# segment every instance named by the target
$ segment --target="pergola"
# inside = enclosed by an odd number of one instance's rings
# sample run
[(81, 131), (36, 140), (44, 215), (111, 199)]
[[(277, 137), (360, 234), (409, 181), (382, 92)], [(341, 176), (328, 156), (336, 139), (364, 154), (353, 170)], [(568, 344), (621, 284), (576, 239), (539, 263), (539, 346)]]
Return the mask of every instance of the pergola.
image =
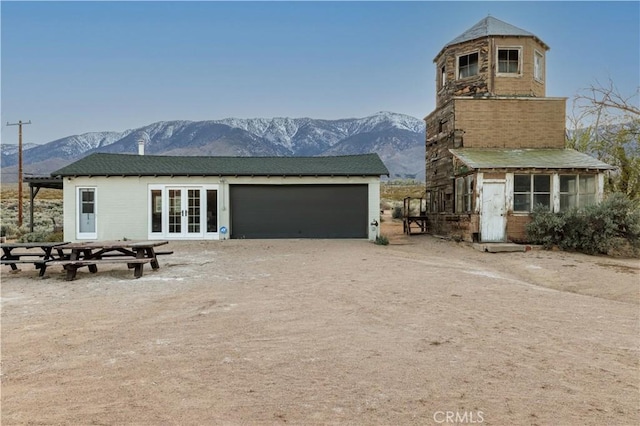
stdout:
[(24, 177), (23, 181), (29, 184), (30, 194), (30, 232), (33, 232), (34, 228), (34, 200), (38, 193), (41, 188), (46, 188), (63, 190), (63, 182), (61, 177)]

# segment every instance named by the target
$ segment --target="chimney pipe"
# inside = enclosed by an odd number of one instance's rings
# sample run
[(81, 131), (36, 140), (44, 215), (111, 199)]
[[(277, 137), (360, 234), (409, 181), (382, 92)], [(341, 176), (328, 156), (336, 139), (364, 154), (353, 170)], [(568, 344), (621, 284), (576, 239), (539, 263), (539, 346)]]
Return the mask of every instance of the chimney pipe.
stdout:
[(144, 155), (144, 143), (145, 143), (143, 138), (140, 138), (138, 142), (138, 155)]

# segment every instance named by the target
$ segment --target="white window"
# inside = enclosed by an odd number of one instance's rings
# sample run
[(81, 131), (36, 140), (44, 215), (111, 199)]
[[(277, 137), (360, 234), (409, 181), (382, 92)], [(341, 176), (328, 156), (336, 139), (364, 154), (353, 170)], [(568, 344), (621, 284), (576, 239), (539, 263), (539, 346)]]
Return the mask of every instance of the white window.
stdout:
[(458, 57), (458, 78), (464, 78), (473, 76), (478, 74), (478, 61), (479, 57), (477, 52), (472, 54), (463, 55)]
[(77, 212), (76, 231), (76, 235), (77, 239), (97, 239), (97, 221), (96, 188), (90, 187), (81, 187), (77, 189), (76, 208)]
[(446, 83), (447, 76), (446, 75), (446, 69), (444, 64), (441, 64), (439, 68), (440, 70), (440, 74), (439, 85), (438, 89), (441, 89), (445, 87)]
[(541, 205), (550, 210), (551, 208), (551, 175), (531, 175), (525, 174), (523, 175), (514, 175), (514, 212), (531, 212), (536, 206)]
[(537, 52), (539, 51), (534, 51), (534, 78), (539, 81), (544, 81), (544, 58), (542, 54), (543, 53)]
[(565, 211), (572, 208), (581, 208), (596, 203), (596, 176), (592, 175), (560, 175), (560, 211)]
[(508, 48), (498, 48), (497, 52), (498, 74), (516, 75), (520, 75), (521, 71), (521, 47), (510, 47)]

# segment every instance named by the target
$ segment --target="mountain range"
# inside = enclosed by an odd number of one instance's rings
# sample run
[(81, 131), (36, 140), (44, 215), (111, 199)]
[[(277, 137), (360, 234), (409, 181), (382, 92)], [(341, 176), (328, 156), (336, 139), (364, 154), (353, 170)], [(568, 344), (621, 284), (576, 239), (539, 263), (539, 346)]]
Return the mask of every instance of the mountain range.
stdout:
[[(204, 156), (322, 156), (358, 154), (376, 152), (390, 170), (390, 179), (407, 178), (425, 181), (424, 151), (425, 126), (424, 121), (410, 116), (389, 112), (380, 112), (367, 117), (331, 120), (304, 118), (265, 118), (248, 119), (232, 118), (204, 121), (164, 121), (121, 132), (94, 132), (66, 137), (40, 145), (23, 145), (23, 172), (25, 176), (44, 176), (83, 157), (96, 152), (125, 153), (138, 153), (138, 141), (143, 140), (145, 144), (145, 154), (153, 155)], [(2, 182), (17, 182), (18, 149), (16, 145), (1, 144)]]

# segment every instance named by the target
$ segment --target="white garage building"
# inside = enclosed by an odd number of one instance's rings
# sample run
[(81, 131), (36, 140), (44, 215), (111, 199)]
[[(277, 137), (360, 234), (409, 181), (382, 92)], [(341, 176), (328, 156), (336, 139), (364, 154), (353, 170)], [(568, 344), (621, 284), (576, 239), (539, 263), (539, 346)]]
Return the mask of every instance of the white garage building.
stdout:
[(100, 153), (90, 155), (55, 172), (51, 176), (62, 178), (64, 195), (64, 237), (65, 241), (137, 239), (212, 240), (232, 238), (365, 238), (374, 240), (378, 234), (381, 175), (388, 175), (388, 171), (377, 154), (325, 157), (198, 157), (109, 154)]

